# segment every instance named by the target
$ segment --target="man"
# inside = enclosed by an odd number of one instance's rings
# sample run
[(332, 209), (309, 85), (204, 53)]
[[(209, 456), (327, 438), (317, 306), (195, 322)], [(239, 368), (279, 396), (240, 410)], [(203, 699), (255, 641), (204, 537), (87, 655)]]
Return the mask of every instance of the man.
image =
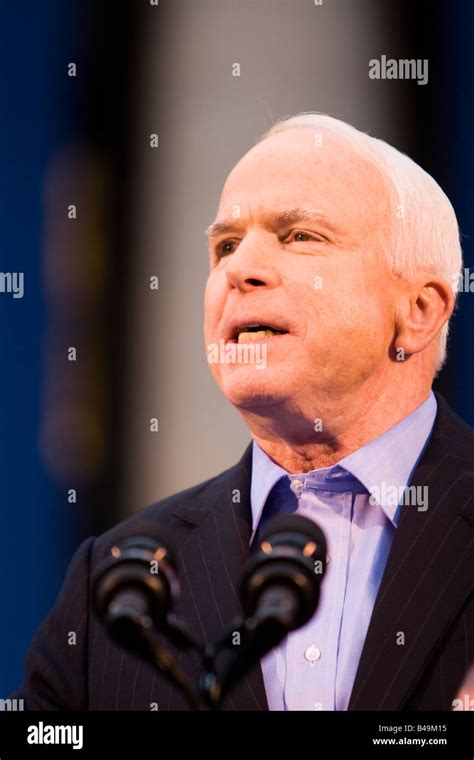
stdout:
[[(303, 628), (294, 632), (235, 688), (223, 706), (232, 710), (450, 710), (472, 657), (472, 526), (474, 482), (473, 433), (430, 388), (444, 360), (448, 322), (455, 304), (453, 286), (462, 264), (456, 219), (448, 199), (430, 176), (393, 148), (325, 115), (304, 114), (280, 122), (236, 165), (225, 183), (215, 222), (209, 227), (210, 271), (205, 298), (205, 339), (209, 358), (216, 346), (224, 346), (230, 361), (209, 359), (217, 384), (248, 425), (253, 441), (237, 465), (211, 480), (166, 499), (127, 521), (128, 532), (144, 514), (171, 529), (180, 555), (182, 589), (176, 612), (202, 640), (214, 641), (239, 614), (238, 582), (258, 530), (275, 513), (297, 511), (318, 523), (327, 537), (329, 557), (317, 613)], [(56, 605), (34, 639), (27, 661), (27, 681), (13, 696), (24, 698), (27, 709), (187, 709), (183, 696), (151, 668), (112, 643), (90, 609), (90, 579), (118, 528), (97, 539), (88, 539), (77, 552)], [(195, 678), (200, 668), (195, 655), (176, 653), (181, 667)]]

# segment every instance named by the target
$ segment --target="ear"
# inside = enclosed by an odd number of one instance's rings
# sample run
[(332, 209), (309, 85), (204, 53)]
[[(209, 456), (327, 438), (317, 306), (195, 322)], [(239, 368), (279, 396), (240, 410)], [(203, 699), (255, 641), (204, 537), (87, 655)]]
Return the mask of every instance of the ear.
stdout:
[(395, 321), (396, 332), (395, 337), (395, 349), (402, 349), (407, 357), (424, 350), (435, 338), (443, 326), (449, 319), (454, 309), (455, 299), (451, 286), (444, 280), (435, 276), (428, 275), (411, 283), (405, 282), (400, 295), (401, 302)]

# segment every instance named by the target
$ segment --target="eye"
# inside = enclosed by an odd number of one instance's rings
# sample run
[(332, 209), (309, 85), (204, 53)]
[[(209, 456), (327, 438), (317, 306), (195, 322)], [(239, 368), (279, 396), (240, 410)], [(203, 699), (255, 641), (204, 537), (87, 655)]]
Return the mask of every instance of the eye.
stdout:
[(221, 258), (228, 255), (232, 253), (234, 249), (233, 246), (237, 245), (236, 241), (228, 240), (224, 240), (216, 246), (216, 254), (218, 258)]
[(291, 232), (288, 239), (289, 239), (291, 243), (291, 238), (293, 237), (294, 242), (305, 242), (313, 240), (314, 241), (318, 241), (322, 242), (323, 239), (319, 236), (315, 235), (299, 230), (296, 230)]

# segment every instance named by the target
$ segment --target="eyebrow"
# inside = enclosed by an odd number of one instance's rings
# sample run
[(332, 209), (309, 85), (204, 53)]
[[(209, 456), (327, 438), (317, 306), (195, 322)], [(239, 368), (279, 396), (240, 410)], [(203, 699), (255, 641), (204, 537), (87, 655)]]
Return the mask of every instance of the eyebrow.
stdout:
[[(267, 212), (265, 215), (267, 222), (267, 226), (274, 227), (283, 227), (298, 223), (315, 223), (322, 224), (335, 233), (335, 228), (327, 216), (322, 212), (316, 209), (308, 207), (296, 207), (294, 208), (282, 209), (274, 213)], [(211, 224), (205, 231), (205, 235), (210, 239), (222, 234), (233, 231), (242, 226), (239, 219), (233, 219), (218, 221)]]

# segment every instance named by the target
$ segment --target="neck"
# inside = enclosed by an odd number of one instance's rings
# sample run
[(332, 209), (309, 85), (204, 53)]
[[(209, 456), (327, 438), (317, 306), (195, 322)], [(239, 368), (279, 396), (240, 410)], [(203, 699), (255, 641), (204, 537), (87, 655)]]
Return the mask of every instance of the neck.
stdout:
[(331, 466), (383, 433), (409, 415), (428, 398), (431, 386), (420, 387), (386, 389), (381, 393), (379, 388), (368, 394), (352, 393), (336, 399), (323, 394), (314, 394), (315, 401), (309, 410), (306, 400), (305, 409), (294, 401), (277, 403), (258, 410), (243, 409), (239, 410), (254, 439), (271, 459), (290, 473), (300, 473)]

